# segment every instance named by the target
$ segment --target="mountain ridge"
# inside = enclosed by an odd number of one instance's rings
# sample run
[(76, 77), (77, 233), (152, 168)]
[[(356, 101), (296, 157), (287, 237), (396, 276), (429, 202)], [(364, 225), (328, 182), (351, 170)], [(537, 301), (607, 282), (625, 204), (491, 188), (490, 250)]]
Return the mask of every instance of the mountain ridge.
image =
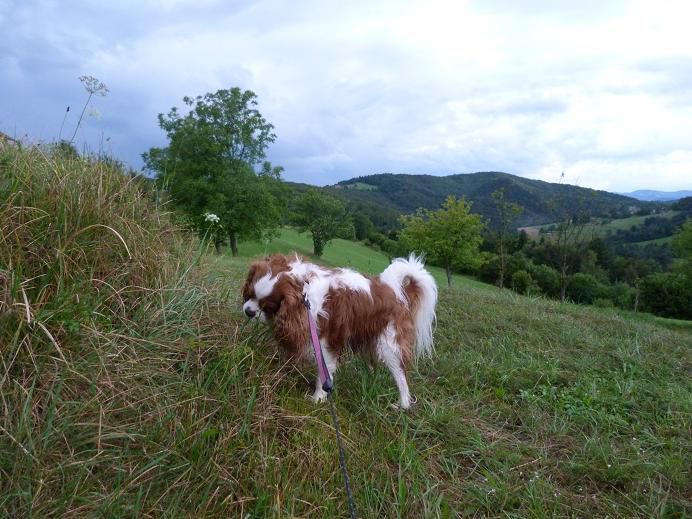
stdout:
[(491, 195), (500, 188), (504, 190), (506, 200), (520, 205), (525, 209), (517, 219), (517, 224), (523, 226), (550, 223), (559, 219), (558, 214), (585, 212), (593, 216), (616, 218), (630, 215), (650, 204), (625, 195), (560, 183), (554, 183), (522, 177), (503, 172), (490, 171), (439, 176), (419, 174), (405, 174), (383, 173), (355, 177), (323, 188), (328, 192), (349, 203), (375, 221), (379, 212), (405, 214), (414, 212), (417, 208), (438, 209), (449, 195), (464, 197), (472, 203), (472, 211), (478, 213), (491, 221), (496, 213), (495, 202)]
[(641, 201), (647, 201), (664, 202), (675, 201), (687, 197), (692, 196), (692, 190), (663, 191), (646, 189), (640, 189), (626, 193), (620, 193), (626, 196), (631, 197)]

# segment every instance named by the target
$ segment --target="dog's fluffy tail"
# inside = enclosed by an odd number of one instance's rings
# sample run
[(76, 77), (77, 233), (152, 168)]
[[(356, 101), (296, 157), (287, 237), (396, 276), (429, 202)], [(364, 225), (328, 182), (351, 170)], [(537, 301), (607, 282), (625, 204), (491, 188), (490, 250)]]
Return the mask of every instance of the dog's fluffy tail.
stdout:
[(412, 253), (408, 258), (398, 258), (379, 276), (382, 281), (393, 289), (398, 299), (408, 305), (412, 315), (415, 326), (415, 358), (430, 356), (433, 350), (433, 323), (435, 319), (435, 309), (437, 301), (437, 286), (431, 274), (425, 269), (423, 260)]

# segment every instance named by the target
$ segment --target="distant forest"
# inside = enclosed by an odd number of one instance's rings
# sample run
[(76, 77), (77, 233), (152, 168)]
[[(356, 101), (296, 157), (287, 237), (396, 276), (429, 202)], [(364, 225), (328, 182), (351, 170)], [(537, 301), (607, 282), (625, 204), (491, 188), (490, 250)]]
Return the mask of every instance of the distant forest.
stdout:
[(357, 177), (326, 188), (328, 192), (346, 202), (359, 212), (366, 214), (378, 228), (389, 230), (396, 227), (397, 215), (411, 213), (420, 207), (433, 210), (439, 208), (447, 196), (463, 197), (472, 203), (472, 211), (481, 215), (492, 224), (495, 208), (492, 193), (502, 189), (507, 201), (521, 206), (523, 211), (516, 221), (517, 226), (540, 225), (556, 221), (555, 211), (569, 210), (575, 214), (579, 212), (596, 217), (622, 218), (643, 210), (650, 211), (655, 204), (616, 194), (562, 183), (552, 183), (524, 178), (502, 172), (480, 172), (468, 174), (459, 174), (441, 177), (426, 175), (382, 174)]

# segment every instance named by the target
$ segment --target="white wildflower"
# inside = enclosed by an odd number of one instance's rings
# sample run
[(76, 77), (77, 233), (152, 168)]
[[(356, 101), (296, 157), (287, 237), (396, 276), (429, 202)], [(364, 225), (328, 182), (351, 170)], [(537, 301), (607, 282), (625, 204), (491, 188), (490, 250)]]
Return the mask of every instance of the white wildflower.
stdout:
[(216, 214), (212, 213), (205, 213), (204, 216), (205, 221), (208, 222), (216, 224), (220, 223), (220, 219)]

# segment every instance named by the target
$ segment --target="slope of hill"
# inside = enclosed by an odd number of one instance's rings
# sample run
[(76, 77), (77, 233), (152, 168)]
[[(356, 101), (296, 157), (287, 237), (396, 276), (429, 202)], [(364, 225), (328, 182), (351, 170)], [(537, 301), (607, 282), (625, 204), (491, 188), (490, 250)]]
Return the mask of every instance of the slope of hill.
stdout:
[(683, 190), (671, 192), (652, 190), (637, 190), (629, 193), (623, 193), (623, 195), (642, 201), (651, 201), (662, 202), (679, 200), (679, 199), (692, 196), (692, 190)]
[(441, 177), (425, 175), (382, 174), (359, 177), (341, 182), (327, 189), (345, 200), (365, 205), (372, 204), (383, 209), (405, 213), (413, 212), (419, 207), (437, 209), (448, 195), (464, 197), (473, 202), (473, 210), (489, 219), (495, 214), (495, 205), (490, 194), (499, 189), (504, 189), (506, 199), (522, 206), (524, 211), (517, 221), (519, 225), (535, 225), (555, 221), (556, 208), (587, 212), (595, 216), (626, 216), (646, 203), (622, 195), (564, 184), (551, 183), (498, 172), (482, 172), (469, 174), (459, 174)]
[[(264, 323), (247, 321), (240, 310), (240, 291), (250, 259), (204, 256), (189, 234), (180, 233), (123, 172), (98, 162), (49, 156), (35, 150), (0, 153), (0, 398), (0, 517), (342, 517), (347, 509), (328, 408), (305, 400), (315, 373), (312, 365), (294, 366), (277, 356)], [(491, 287), (460, 283), (451, 290), (443, 289), (437, 311), (436, 356), (412, 369), (410, 386), (419, 400), (407, 414), (389, 408), (397, 392), (389, 374), (357, 360), (347, 361), (336, 375), (336, 400), (359, 517), (448, 517), (459, 516), (526, 517), (683, 517), (690, 514), (690, 354), (692, 346), (689, 324), (523, 297)], [(382, 262), (361, 249), (351, 256), (334, 257), (380, 271)], [(285, 247), (294, 247), (301, 237), (285, 235)]]

